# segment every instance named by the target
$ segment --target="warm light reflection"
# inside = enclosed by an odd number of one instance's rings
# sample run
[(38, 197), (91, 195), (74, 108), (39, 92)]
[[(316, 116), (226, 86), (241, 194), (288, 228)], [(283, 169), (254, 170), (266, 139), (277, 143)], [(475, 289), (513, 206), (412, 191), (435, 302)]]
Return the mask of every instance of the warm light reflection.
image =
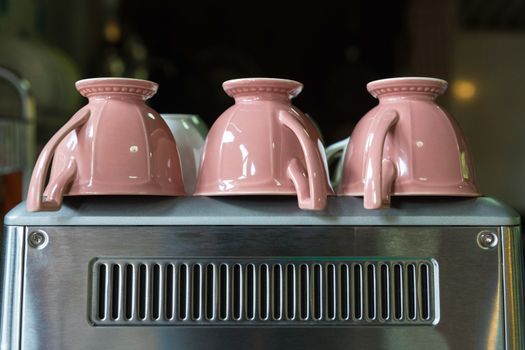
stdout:
[(461, 165), (462, 175), (465, 180), (469, 180), (469, 175), (470, 173), (467, 160), (465, 151), (462, 151), (460, 155), (460, 159)]
[(477, 91), (476, 85), (471, 81), (463, 79), (459, 79), (459, 80), (454, 81), (452, 85), (452, 92), (455, 98), (459, 100), (469, 100), (473, 98), (476, 94), (476, 89)]

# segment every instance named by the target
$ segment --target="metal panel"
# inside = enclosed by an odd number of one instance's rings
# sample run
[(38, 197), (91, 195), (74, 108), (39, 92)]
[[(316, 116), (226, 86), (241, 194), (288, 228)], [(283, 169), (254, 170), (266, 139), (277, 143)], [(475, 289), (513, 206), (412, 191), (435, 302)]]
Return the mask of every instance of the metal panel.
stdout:
[(22, 290), (24, 246), (24, 227), (5, 227), (2, 239), (2, 285), (0, 312), (0, 350), (19, 349), (21, 331)]
[[(503, 245), (502, 230), (492, 227), (343, 227), (339, 226), (269, 227), (31, 227), (26, 235), (37, 229), (44, 229), (49, 237), (48, 244), (43, 249), (28, 248), (26, 255), (22, 332), (22, 349), (70, 350), (90, 348), (133, 349), (210, 349), (299, 349), (312, 348), (335, 349), (361, 348), (380, 349), (505, 349), (505, 320), (519, 319), (516, 309), (504, 302), (505, 289), (503, 284), (502, 255), (519, 256), (513, 243)], [(439, 266), (439, 278), (435, 281), (439, 296), (437, 325), (416, 327), (400, 325), (365, 327), (330, 327), (313, 324), (281, 327), (247, 326), (239, 322), (238, 326), (220, 327), (140, 327), (95, 327), (90, 320), (91, 308), (90, 262), (95, 258), (116, 260), (130, 257), (147, 260), (151, 258), (168, 259), (175, 257), (192, 261), (211, 258), (215, 261), (283, 260), (314, 261), (320, 257), (334, 261), (356, 258), (363, 260), (435, 260)], [(272, 304), (268, 294), (258, 297), (269, 317), (288, 317), (286, 303)], [(496, 248), (482, 249), (478, 243), (479, 231), (495, 232), (500, 241)], [(226, 269), (227, 289), (236, 287), (234, 269)], [(414, 302), (403, 293), (401, 298), (394, 293), (390, 298), (390, 304), (400, 299), (404, 304)], [(312, 271), (305, 273), (299, 270), (296, 277), (308, 279), (308, 283), (320, 283), (312, 278)], [(259, 274), (265, 283), (273, 286), (275, 282), (268, 271)], [(363, 303), (363, 317), (381, 314)], [(363, 288), (374, 287), (364, 277), (368, 266), (364, 263), (362, 273)], [(233, 305), (228, 305), (225, 317), (234, 320)], [(375, 264), (376, 290), (382, 285), (377, 279), (380, 269)], [(220, 298), (222, 289), (216, 284), (213, 289)], [(222, 311), (212, 308), (211, 314), (220, 317)], [(402, 288), (413, 288), (404, 277)], [(509, 237), (517, 235), (517, 230), (507, 230)], [(328, 297), (320, 287), (321, 301)], [(286, 265), (281, 264), (283, 277), (287, 272)], [(404, 265), (400, 273), (411, 274)], [(201, 301), (209, 298), (201, 293), (198, 297)], [(510, 259), (508, 263), (515, 269), (515, 261)], [(395, 283), (395, 268), (390, 283)], [(176, 278), (163, 283), (177, 283)], [(121, 316), (122, 310), (117, 307), (116, 314)], [(248, 310), (246, 306), (240, 304), (239, 309)], [(289, 292), (282, 290), (285, 299)], [(197, 314), (203, 315), (199, 305)], [(357, 302), (354, 294), (352, 303)]]

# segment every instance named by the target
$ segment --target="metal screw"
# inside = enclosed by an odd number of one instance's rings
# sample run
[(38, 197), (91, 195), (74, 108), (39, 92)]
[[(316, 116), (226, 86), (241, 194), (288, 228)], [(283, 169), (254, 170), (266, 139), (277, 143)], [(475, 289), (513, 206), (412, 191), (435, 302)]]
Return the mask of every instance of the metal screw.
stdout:
[(47, 234), (43, 231), (35, 231), (30, 234), (29, 239), (29, 245), (34, 248), (38, 249), (42, 249), (43, 248), (47, 245), (48, 241), (48, 239)]
[(495, 247), (498, 243), (498, 238), (496, 234), (492, 232), (488, 231), (481, 231), (478, 235), (478, 243), (481, 248), (486, 249), (490, 249)]

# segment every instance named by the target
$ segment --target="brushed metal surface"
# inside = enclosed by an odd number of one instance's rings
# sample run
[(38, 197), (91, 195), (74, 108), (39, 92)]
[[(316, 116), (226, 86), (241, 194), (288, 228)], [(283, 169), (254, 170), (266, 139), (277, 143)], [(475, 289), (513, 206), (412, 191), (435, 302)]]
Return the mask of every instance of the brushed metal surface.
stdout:
[(5, 225), (59, 226), (84, 225), (88, 226), (175, 225), (196, 226), (237, 225), (262, 226), (271, 225), (363, 226), (511, 226), (520, 224), (520, 217), (513, 209), (490, 197), (465, 198), (457, 197), (393, 197), (391, 207), (379, 210), (364, 210), (362, 198), (347, 196), (329, 196), (325, 210), (317, 212), (299, 209), (295, 196), (234, 196), (212, 197), (100, 196), (65, 196), (62, 208), (55, 212), (28, 212), (24, 201), (6, 215), (4, 221)]
[[(520, 340), (510, 341), (505, 337), (521, 331), (504, 327), (519, 327), (522, 319), (515, 307), (518, 296), (510, 297), (503, 283), (514, 283), (513, 290), (519, 290), (520, 278), (517, 274), (516, 260), (520, 256), (516, 229), (492, 227), (346, 227), (342, 226), (266, 227), (147, 227), (29, 227), (24, 239), (36, 228), (47, 232), (50, 241), (44, 249), (26, 248), (23, 293), (21, 348), (25, 350), (44, 349), (191, 349), (347, 349), (351, 348), (374, 349), (519, 349)], [(216, 259), (291, 258), (310, 260), (320, 257), (372, 259), (435, 259), (439, 266), (439, 322), (433, 326), (323, 327), (312, 325), (289, 327), (139, 327), (95, 327), (89, 320), (91, 295), (89, 282), (90, 264), (94, 258), (127, 259), (170, 258), (175, 257), (193, 259), (212, 257)], [(495, 249), (481, 249), (477, 242), (478, 233), (483, 230), (495, 231), (501, 243)], [(504, 255), (509, 255), (504, 266)]]
[(504, 227), (502, 230), (502, 252), (503, 276), (505, 311), (505, 328), (506, 332), (505, 336), (506, 344), (508, 349), (525, 349), (525, 299), (524, 284), (525, 276), (522, 235), (519, 227)]
[(22, 288), (24, 247), (24, 227), (4, 227), (2, 242), (2, 253), (1, 276), (2, 286), (0, 310), (0, 349), (4, 350), (17, 349), (19, 348), (21, 332), (22, 300), (23, 294)]

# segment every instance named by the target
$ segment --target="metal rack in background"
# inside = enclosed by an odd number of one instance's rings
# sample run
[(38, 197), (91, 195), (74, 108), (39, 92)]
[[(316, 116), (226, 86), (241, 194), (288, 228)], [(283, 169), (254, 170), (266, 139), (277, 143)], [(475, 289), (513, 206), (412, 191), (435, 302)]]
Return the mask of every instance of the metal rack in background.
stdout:
[(17, 172), (22, 172), (22, 196), (25, 197), (31, 176), (32, 168), (34, 164), (36, 141), (36, 112), (35, 103), (30, 90), (30, 83), (25, 79), (7, 68), (0, 66), (0, 83), (6, 82), (16, 90), (20, 103), (20, 111), (19, 116), (0, 116), (0, 175), (5, 175)]

